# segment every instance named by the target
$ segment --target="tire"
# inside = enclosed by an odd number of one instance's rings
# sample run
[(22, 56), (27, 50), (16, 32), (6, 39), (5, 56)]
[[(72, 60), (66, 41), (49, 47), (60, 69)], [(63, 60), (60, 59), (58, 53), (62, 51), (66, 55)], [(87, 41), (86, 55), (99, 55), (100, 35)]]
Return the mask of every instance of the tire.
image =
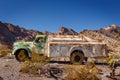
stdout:
[(16, 51), (15, 57), (19, 62), (23, 62), (28, 59), (29, 59), (27, 51), (23, 49)]
[(82, 64), (84, 60), (84, 55), (82, 53), (78, 52), (73, 52), (70, 59), (72, 64)]

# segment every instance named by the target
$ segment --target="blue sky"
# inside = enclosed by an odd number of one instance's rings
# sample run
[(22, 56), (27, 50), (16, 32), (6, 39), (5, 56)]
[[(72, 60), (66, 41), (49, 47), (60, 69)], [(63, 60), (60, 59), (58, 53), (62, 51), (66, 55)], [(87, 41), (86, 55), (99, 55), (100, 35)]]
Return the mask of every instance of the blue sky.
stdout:
[(0, 21), (8, 23), (11, 23), (15, 25), (18, 25), (27, 29), (32, 29), (36, 30), (43, 31), (57, 32), (60, 27), (63, 26), (69, 28), (71, 28), (78, 32), (83, 31), (81, 30), (87, 29), (94, 30), (109, 26), (109, 25), (114, 24), (120, 26), (120, 0), (0, 0)]

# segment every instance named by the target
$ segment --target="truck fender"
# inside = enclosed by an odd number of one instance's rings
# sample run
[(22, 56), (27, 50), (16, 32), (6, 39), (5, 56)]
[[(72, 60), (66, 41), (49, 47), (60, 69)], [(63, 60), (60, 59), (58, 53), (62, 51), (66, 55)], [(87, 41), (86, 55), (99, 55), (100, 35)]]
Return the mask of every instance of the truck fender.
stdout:
[(13, 53), (15, 56), (15, 53), (19, 50), (23, 49), (27, 51), (28, 53), (28, 57), (31, 57), (31, 52), (29, 48), (18, 48), (14, 50)]
[(72, 47), (71, 48), (69, 52), (69, 56), (71, 56), (74, 51), (81, 51), (85, 57), (84, 52), (84, 50), (79, 46), (74, 46)]

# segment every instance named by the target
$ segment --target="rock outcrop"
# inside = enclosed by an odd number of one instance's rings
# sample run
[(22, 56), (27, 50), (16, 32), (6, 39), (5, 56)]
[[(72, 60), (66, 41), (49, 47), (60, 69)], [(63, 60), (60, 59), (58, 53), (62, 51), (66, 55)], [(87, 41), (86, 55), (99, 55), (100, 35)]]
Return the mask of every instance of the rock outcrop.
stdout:
[(113, 24), (105, 28), (103, 28), (97, 31), (108, 37), (114, 38), (115, 39), (120, 40), (120, 27), (116, 26), (118, 25)]
[(72, 29), (64, 28), (66, 27), (61, 27), (58, 32), (57, 34), (60, 35), (76, 35), (79, 34)]

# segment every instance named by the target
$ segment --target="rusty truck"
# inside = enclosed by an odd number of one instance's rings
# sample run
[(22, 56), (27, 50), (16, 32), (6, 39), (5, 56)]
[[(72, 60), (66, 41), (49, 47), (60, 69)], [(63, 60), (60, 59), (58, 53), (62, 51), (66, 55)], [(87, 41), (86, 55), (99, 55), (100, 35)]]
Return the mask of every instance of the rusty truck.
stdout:
[(106, 57), (108, 56), (107, 52), (106, 45), (103, 41), (99, 40), (97, 40), (91, 39), (87, 37), (82, 34), (78, 35), (37, 35), (34, 41), (32, 42), (15, 42), (13, 46), (13, 52), (12, 52), (15, 56), (17, 60), (21, 62), (25, 61), (25, 59), (26, 57), (31, 58), (32, 54), (34, 53), (39, 54), (43, 54), (43, 55), (51, 58), (55, 58), (60, 57), (67, 58), (69, 59), (71, 63), (79, 63), (81, 64), (82, 62), (87, 60), (87, 58), (94, 57)]

